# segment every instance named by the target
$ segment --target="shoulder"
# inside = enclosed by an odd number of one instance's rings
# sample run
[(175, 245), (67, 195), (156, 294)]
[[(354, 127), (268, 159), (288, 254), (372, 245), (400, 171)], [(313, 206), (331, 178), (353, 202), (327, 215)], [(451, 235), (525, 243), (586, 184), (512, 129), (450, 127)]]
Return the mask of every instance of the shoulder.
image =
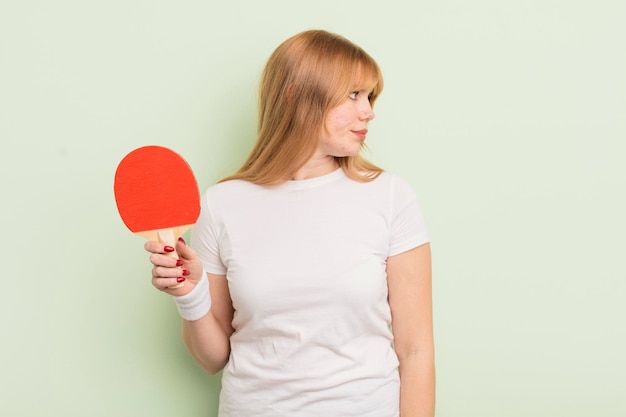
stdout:
[(252, 184), (246, 181), (238, 180), (228, 180), (230, 181), (221, 182), (208, 187), (201, 195), (201, 212), (206, 214), (211, 213), (211, 217), (220, 217), (220, 213), (228, 212), (238, 205), (250, 195), (250, 191)]
[(219, 200), (240, 197), (249, 193), (260, 187), (248, 181), (240, 180), (229, 180), (215, 184), (207, 188), (204, 194), (208, 200)]
[(235, 192), (244, 189), (250, 188), (257, 187), (256, 185), (248, 181), (235, 179), (233, 180), (229, 180), (217, 183), (209, 187), (206, 191), (209, 193), (218, 193), (216, 194)]
[(398, 194), (414, 194), (414, 190), (412, 185), (408, 181), (402, 177), (396, 174), (390, 172), (384, 171), (375, 179), (365, 184), (371, 184), (372, 188), (377, 188), (389, 191), (391, 195)]

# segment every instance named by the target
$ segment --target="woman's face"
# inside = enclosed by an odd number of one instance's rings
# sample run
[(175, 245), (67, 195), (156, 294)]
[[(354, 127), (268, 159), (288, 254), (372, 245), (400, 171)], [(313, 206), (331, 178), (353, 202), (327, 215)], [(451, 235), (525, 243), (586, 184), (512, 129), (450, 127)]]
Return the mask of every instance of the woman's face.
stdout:
[(330, 156), (337, 157), (353, 156), (358, 154), (362, 144), (366, 137), (367, 131), (367, 123), (375, 117), (370, 101), (371, 90), (362, 89), (353, 92), (340, 104), (329, 112), (326, 118), (324, 127), (317, 152)]

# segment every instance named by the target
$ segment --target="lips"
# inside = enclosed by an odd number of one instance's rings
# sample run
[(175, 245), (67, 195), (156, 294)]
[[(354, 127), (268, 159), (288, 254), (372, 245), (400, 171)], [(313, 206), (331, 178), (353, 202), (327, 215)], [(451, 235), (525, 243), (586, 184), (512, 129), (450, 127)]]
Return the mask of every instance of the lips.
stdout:
[(368, 130), (367, 129), (364, 129), (356, 131), (354, 130), (352, 131), (359, 140), (365, 140)]

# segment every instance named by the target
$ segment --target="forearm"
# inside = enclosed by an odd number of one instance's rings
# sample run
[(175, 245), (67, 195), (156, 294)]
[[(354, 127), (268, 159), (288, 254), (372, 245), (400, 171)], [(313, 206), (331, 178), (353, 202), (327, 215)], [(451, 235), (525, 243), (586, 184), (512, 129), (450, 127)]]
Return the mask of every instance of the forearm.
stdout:
[(432, 298), (430, 244), (425, 244), (411, 250), (389, 258), (387, 262), (387, 269), (389, 292), (389, 301), (392, 313), (392, 326), (394, 337), (394, 345), (399, 362), (400, 382), (400, 405), (401, 417), (433, 417), (435, 406), (435, 382), (434, 345), (432, 311)]
[(194, 359), (210, 374), (214, 374), (222, 370), (228, 360), (230, 352), (230, 344), (229, 337), (226, 332), (219, 324), (211, 312), (200, 319), (193, 321), (183, 320), (182, 331), (183, 340), (188, 350)]
[(422, 351), (411, 354), (400, 360), (400, 368), (399, 366), (401, 384), (400, 389), (400, 417), (433, 417), (435, 412), (435, 377), (434, 354), (432, 350), (428, 351)]

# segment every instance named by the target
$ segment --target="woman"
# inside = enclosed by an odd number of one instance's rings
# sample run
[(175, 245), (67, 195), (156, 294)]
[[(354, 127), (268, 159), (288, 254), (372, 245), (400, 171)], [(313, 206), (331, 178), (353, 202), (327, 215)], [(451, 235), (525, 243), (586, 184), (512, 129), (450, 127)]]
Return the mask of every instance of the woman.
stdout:
[[(421, 417), (434, 415), (434, 354), (432, 325), (430, 251), (427, 232), (415, 195), (407, 183), (366, 161), (360, 154), (373, 113), (372, 106), (384, 86), (378, 65), (367, 53), (341, 36), (318, 30), (303, 32), (285, 41), (274, 51), (264, 70), (260, 87), (258, 141), (240, 171), (209, 188), (202, 198), (201, 215), (193, 231), (191, 248), (181, 239), (174, 248), (153, 241), (145, 244), (154, 265), (152, 281), (156, 288), (173, 296), (183, 320), (183, 338), (193, 358), (211, 374), (223, 370), (219, 417), (278, 416), (330, 416)], [(181, 260), (177, 261), (165, 255), (176, 248)]]

